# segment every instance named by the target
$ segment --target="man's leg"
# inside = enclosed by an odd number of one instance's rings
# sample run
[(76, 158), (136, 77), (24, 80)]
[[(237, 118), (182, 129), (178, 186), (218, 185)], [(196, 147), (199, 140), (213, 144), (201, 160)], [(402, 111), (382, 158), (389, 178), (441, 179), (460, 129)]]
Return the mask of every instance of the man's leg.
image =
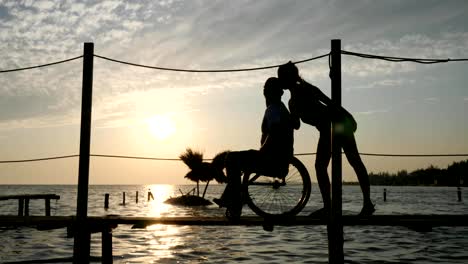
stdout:
[(241, 170), (240, 165), (242, 156), (241, 152), (229, 152), (226, 156), (225, 164), (227, 180), (227, 184), (222, 195), (220, 199), (213, 200), (221, 207), (225, 207), (230, 204), (238, 198), (237, 196), (240, 192)]
[(253, 172), (259, 161), (259, 152), (255, 150), (248, 150), (246, 151), (230, 152), (226, 157), (225, 167), (228, 180), (228, 183), (222, 196), (220, 200), (215, 200), (216, 204), (228, 207), (228, 210), (233, 218), (240, 216), (242, 207), (243, 206), (241, 193), (242, 191), (241, 180), (242, 182), (242, 174), (247, 171), (248, 172)]
[(348, 161), (353, 168), (356, 173), (363, 195), (363, 208), (360, 214), (372, 214), (375, 210), (370, 198), (370, 186), (368, 173), (366, 168), (359, 154), (355, 138), (353, 133), (349, 133), (343, 137), (342, 143), (343, 149), (348, 160)]

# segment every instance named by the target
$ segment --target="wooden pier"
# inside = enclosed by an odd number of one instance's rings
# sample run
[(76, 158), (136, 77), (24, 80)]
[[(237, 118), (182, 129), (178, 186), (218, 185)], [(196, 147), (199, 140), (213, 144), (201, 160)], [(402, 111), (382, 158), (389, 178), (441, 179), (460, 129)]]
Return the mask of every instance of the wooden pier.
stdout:
[[(86, 222), (88, 226), (94, 227), (125, 225), (131, 225), (135, 227), (144, 227), (156, 224), (171, 225), (224, 226), (261, 226), (268, 224), (278, 226), (325, 225), (328, 223), (327, 219), (304, 216), (300, 216), (274, 219), (266, 219), (256, 216), (243, 216), (237, 221), (232, 221), (224, 217), (137, 217), (115, 216), (88, 216)], [(342, 215), (343, 225), (348, 226), (404, 226), (408, 227), (423, 226), (435, 227), (442, 226), (468, 226), (468, 215), (375, 215), (367, 217), (362, 217), (351, 215)], [(0, 227), (19, 227), (23, 226), (36, 227), (50, 226), (56, 228), (69, 227), (76, 223), (77, 218), (74, 216), (0, 216)]]
[[(102, 256), (100, 259), (102, 263), (113, 263), (112, 242), (112, 231), (119, 225), (132, 225), (132, 228), (144, 228), (148, 226), (157, 224), (170, 225), (215, 226), (261, 226), (266, 230), (271, 231), (274, 226), (291, 226), (324, 225), (328, 225), (328, 219), (322, 218), (314, 218), (306, 216), (300, 216), (283, 218), (267, 219), (256, 216), (246, 216), (242, 217), (237, 221), (232, 221), (224, 217), (135, 217), (113, 216), (88, 216), (83, 222), (83, 219), (78, 220), (76, 216), (0, 216), (0, 227), (32, 227), (41, 230), (46, 230), (63, 228), (67, 228), (68, 237), (73, 237), (78, 232), (95, 233), (102, 233)], [(426, 232), (431, 231), (432, 227), (445, 226), (468, 226), (468, 215), (376, 215), (367, 217), (363, 217), (348, 215), (342, 215), (342, 222), (344, 226), (403, 226), (413, 230)]]
[(37, 199), (44, 199), (45, 201), (45, 214), (46, 216), (50, 216), (50, 200), (56, 200), (60, 199), (60, 196), (55, 194), (25, 194), (21, 195), (14, 195), (0, 196), (0, 201), (5, 200), (17, 199), (18, 201), (18, 216), (29, 216), (29, 204), (30, 200)]

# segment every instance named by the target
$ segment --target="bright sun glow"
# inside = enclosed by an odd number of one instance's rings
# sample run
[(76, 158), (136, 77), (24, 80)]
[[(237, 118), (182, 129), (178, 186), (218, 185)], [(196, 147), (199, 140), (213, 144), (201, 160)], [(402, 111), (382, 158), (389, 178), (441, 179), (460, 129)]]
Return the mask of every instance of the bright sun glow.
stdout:
[(146, 122), (150, 131), (150, 132), (154, 137), (158, 139), (163, 140), (169, 137), (176, 132), (176, 128), (175, 124), (169, 115), (156, 115), (146, 119)]
[(149, 216), (154, 217), (159, 217), (164, 216), (169, 213), (170, 209), (171, 209), (171, 205), (164, 203), (167, 199), (171, 197), (172, 194), (174, 194), (174, 187), (171, 185), (155, 184), (157, 185), (148, 185), (147, 188), (153, 195), (153, 200), (150, 200), (148, 204), (150, 209)]

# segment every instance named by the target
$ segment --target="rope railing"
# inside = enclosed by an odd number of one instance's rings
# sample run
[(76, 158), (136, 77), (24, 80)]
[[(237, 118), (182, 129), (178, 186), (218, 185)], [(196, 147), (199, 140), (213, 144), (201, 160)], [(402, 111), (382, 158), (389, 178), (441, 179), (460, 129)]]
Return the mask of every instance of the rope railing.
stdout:
[(79, 157), (79, 155), (75, 154), (76, 155), (71, 155), (57, 156), (41, 158), (28, 159), (14, 160), (6, 160), (0, 161), (0, 165), (2, 163), (18, 163), (29, 162), (44, 161), (51, 160), (64, 159), (76, 157)]
[(346, 55), (355, 56), (363, 58), (372, 59), (378, 59), (393, 62), (412, 62), (424, 64), (431, 64), (440, 63), (455, 62), (468, 61), (468, 59), (449, 59), (451, 58), (443, 59), (435, 59), (419, 58), (415, 58), (395, 57), (378, 55), (359, 53), (342, 50), (341, 54)]
[[(393, 157), (468, 157), (468, 154), (464, 154), (460, 153), (456, 154), (394, 154), (372, 153), (359, 153), (360, 155), (365, 156)], [(95, 154), (90, 154), (90, 157), (115, 158), (126, 159), (153, 160), (164, 161), (182, 161), (178, 158), (165, 158), (153, 157), (133, 156), (117, 155)], [(28, 159), (14, 160), (0, 160), (0, 164), (11, 163), (16, 163), (31, 162), (52, 160), (74, 158), (81, 156), (78, 153), (73, 155), (69, 155), (57, 156), (41, 158)], [(316, 155), (315, 151), (310, 153), (297, 153), (293, 156), (311, 156)], [(210, 161), (213, 159), (202, 159), (205, 161)]]
[[(229, 69), (211, 69), (207, 70), (191, 69), (169, 68), (167, 67), (151, 66), (140, 64), (123, 61), (102, 56), (94, 54), (94, 56), (101, 59), (110, 61), (127, 65), (139, 67), (159, 70), (168, 71), (184, 72), (199, 73), (211, 73), (234, 72), (253, 71), (262, 70), (276, 68), (282, 65), (282, 64), (266, 66), (258, 67), (247, 68)], [(294, 64), (298, 64), (307, 62), (315, 60), (329, 56), (329, 53), (306, 59), (293, 62)]]
[[(133, 66), (166, 71), (201, 73), (210, 73), (233, 72), (252, 71), (276, 68), (283, 64), (247, 68), (229, 69), (209, 69), (205, 70), (201, 69), (186, 69), (165, 67), (144, 65), (115, 59), (95, 54), (94, 56), (101, 59), (123, 64)], [(424, 64), (444, 63), (451, 62), (457, 62), (468, 61), (468, 59), (437, 59), (417, 58), (395, 57), (361, 53), (353, 52), (342, 50), (342, 55), (347, 55), (370, 59), (377, 59), (394, 62), (414, 62)], [(0, 70), (0, 73), (4, 73), (20, 71), (51, 66), (71, 61), (82, 58), (83, 55), (59, 61), (34, 66), (12, 69)], [(291, 62), (295, 64), (299, 64), (323, 58), (328, 56), (331, 54), (329, 53), (302, 60)]]
[[(203, 73), (237, 72), (262, 70), (276, 68), (283, 64), (258, 67), (231, 69), (212, 69), (208, 70), (192, 69), (171, 68), (167, 67), (153, 66), (146, 65), (128, 62), (110, 58), (95, 54), (93, 56), (101, 59), (123, 64), (133, 66), (158, 70), (182, 72)], [(416, 58), (395, 57), (352, 52), (343, 50), (340, 52), (344, 55), (347, 55), (370, 59), (377, 59), (394, 62), (413, 62), (427, 64), (455, 62), (468, 61), (468, 59), (438, 59)], [(360, 155), (367, 156), (403, 157), (461, 157), (468, 156), (468, 154), (396, 154), (360, 153)], [(4, 73), (27, 70), (55, 65), (83, 58), (83, 55), (63, 60), (40, 65), (14, 69), (0, 70), (0, 73)], [(163, 158), (145, 157), (133, 156), (111, 155), (91, 154), (91, 157), (119, 158), (132, 159), (154, 160), (173, 161), (178, 161), (181, 159), (175, 158)], [(42, 158), (15, 160), (0, 160), (0, 164), (5, 163), (11, 163), (32, 162), (80, 157), (76, 154), (74, 155), (67, 155)], [(330, 52), (325, 54), (310, 58), (293, 62), (291, 63), (298, 64), (308, 62), (330, 56)], [(295, 156), (315, 155), (317, 153), (297, 153)], [(204, 159), (208, 161), (213, 159)]]
[(38, 68), (46, 67), (63, 63), (69, 62), (74, 60), (79, 59), (83, 57), (83, 55), (79, 56), (63, 60), (49, 63), (40, 65), (33, 66), (21, 68), (12, 69), (4, 70), (0, 70), (0, 73), (4, 73), (20, 71), (33, 69)]

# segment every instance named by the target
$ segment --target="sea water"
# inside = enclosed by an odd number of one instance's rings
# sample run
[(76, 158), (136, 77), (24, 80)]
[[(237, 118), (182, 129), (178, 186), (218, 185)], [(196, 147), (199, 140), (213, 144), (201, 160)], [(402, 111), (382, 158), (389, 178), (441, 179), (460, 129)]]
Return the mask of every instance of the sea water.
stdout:
[[(261, 226), (193, 226), (153, 225), (143, 229), (131, 229), (131, 225), (119, 225), (113, 232), (113, 249), (114, 263), (314, 263), (328, 263), (328, 240), (325, 226), (276, 226), (272, 232), (264, 231)], [(419, 232), (403, 227), (369, 226), (344, 227), (344, 242), (345, 263), (468, 263), (468, 227), (437, 227), (429, 232)], [(225, 211), (214, 205), (199, 207), (189, 207), (169, 205), (164, 203), (167, 198), (186, 193), (195, 187), (194, 185), (94, 185), (89, 187), (88, 215), (93, 216), (115, 215), (128, 216), (168, 217), (175, 216), (223, 216)], [(372, 186), (372, 198), (376, 205), (376, 214), (468, 214), (468, 190), (463, 190), (462, 202), (458, 202), (457, 189), (453, 187), (416, 187)], [(66, 228), (46, 231), (39, 231), (33, 228), (0, 228), (0, 263), (30, 261), (29, 263), (46, 259), (70, 258), (73, 254), (73, 238), (67, 238)], [(0, 185), (0, 195), (51, 193), (60, 195), (60, 200), (51, 202), (51, 214), (63, 216), (76, 214), (76, 197), (77, 187), (70, 185)], [(362, 205), (362, 198), (359, 186), (343, 186), (343, 214), (351, 215), (358, 213)], [(321, 200), (318, 188), (314, 185), (310, 201), (300, 215), (305, 215), (321, 207)], [(17, 215), (17, 200), (0, 201), (0, 215)], [(101, 256), (101, 234), (92, 234), (91, 256)], [(44, 200), (31, 200), (30, 205), (30, 215), (44, 215)], [(221, 195), (224, 185), (210, 185), (205, 197), (210, 200)], [(107, 192), (110, 196), (109, 209), (104, 209), (104, 196)], [(242, 215), (254, 215), (246, 205)], [(383, 188), (387, 190), (387, 200), (383, 201)], [(154, 200), (147, 200), (148, 191), (153, 194)], [(122, 205), (124, 191), (126, 195), (126, 204)], [(136, 204), (136, 191), (140, 194)], [(205, 185), (200, 185), (201, 194)]]

